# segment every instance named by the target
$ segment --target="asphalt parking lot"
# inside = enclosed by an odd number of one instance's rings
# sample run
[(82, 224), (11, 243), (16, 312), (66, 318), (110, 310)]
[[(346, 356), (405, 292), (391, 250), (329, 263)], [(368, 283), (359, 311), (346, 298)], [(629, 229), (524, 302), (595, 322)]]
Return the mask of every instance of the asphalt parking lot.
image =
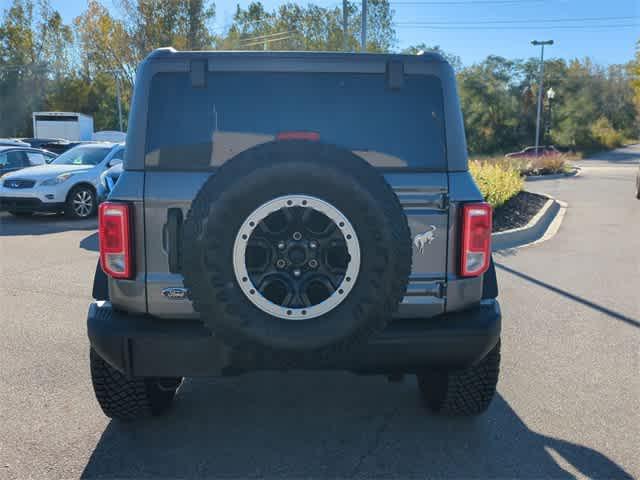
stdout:
[(583, 164), (583, 174), (572, 179), (540, 181), (527, 187), (548, 193), (570, 204), (557, 236), (542, 244), (496, 255), (504, 320), (503, 359), (499, 393), (487, 414), (475, 419), (438, 418), (427, 413), (419, 403), (415, 378), (393, 385), (378, 377), (359, 377), (344, 373), (263, 373), (223, 379), (187, 379), (172, 412), (165, 417), (127, 425), (107, 420), (98, 408), (90, 385), (85, 320), (97, 255), (96, 221), (73, 222), (50, 216), (21, 219), (0, 214), (0, 478), (147, 477), (326, 477), (571, 478), (575, 477), (640, 478), (640, 292), (640, 201), (633, 199), (633, 185), (640, 149), (634, 146)]

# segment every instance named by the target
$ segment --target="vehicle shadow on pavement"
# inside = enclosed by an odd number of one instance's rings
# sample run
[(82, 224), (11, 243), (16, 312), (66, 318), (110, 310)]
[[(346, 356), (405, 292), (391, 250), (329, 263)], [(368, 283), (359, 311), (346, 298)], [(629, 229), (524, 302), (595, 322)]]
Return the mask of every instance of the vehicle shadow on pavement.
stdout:
[(80, 248), (91, 251), (98, 252), (99, 250), (99, 243), (98, 234), (99, 233), (95, 232), (82, 239), (79, 244)]
[(487, 413), (475, 419), (442, 418), (428, 414), (419, 403), (415, 379), (411, 375), (401, 384), (389, 384), (381, 377), (359, 377), (345, 373), (280, 373), (270, 372), (223, 379), (190, 379), (185, 382), (173, 410), (165, 417), (129, 424), (112, 421), (105, 430), (83, 472), (83, 478), (196, 477), (236, 478), (267, 477), (408, 478), (412, 477), (483, 478), (573, 478), (576, 471), (590, 478), (632, 478), (626, 471), (602, 454), (590, 448), (536, 433), (529, 428), (502, 396), (498, 395)]
[(499, 263), (495, 262), (496, 268), (500, 269), (534, 284), (554, 292), (576, 302), (605, 314), (611, 317), (626, 323), (637, 328), (640, 328), (640, 320), (632, 318), (623, 314), (601, 305), (569, 292), (528, 275)]
[(93, 218), (82, 220), (76, 220), (68, 219), (63, 216), (52, 214), (47, 214), (35, 215), (28, 217), (14, 217), (7, 213), (0, 212), (0, 236), (25, 236), (42, 235), (58, 233), (69, 231), (93, 230), (97, 230), (97, 219)]

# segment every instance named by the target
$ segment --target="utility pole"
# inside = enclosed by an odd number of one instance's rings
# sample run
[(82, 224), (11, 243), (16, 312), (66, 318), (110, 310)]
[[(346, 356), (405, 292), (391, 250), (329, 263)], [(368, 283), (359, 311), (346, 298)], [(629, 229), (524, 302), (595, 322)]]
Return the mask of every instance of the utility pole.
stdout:
[(343, 17), (342, 21), (343, 31), (343, 49), (345, 52), (348, 51), (348, 0), (343, 0), (343, 5), (342, 9)]
[(362, 0), (362, 15), (361, 38), (361, 51), (366, 53), (367, 23), (367, 0)]
[(115, 80), (116, 84), (116, 88), (117, 102), (118, 109), (119, 127), (120, 132), (124, 131), (123, 130), (122, 110), (121, 105), (121, 97), (120, 80), (117, 74)]
[(535, 46), (541, 46), (540, 69), (538, 85), (537, 117), (536, 120), (536, 130), (535, 147), (536, 157), (539, 156), (539, 146), (540, 124), (541, 115), (542, 97), (543, 86), (544, 66), (544, 45), (554, 45), (554, 40), (540, 41), (535, 40), (530, 43)]
[(120, 79), (118, 70), (109, 70), (104, 73), (109, 73), (113, 74), (115, 82), (117, 101), (118, 114), (119, 124), (119, 128), (122, 133), (123, 129), (122, 111), (121, 104), (121, 96)]

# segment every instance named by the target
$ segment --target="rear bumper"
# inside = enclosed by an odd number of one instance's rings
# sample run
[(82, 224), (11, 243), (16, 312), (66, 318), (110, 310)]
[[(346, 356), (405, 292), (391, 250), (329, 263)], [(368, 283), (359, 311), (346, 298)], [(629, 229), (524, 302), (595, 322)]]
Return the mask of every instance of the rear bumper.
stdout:
[(497, 343), (501, 329), (501, 313), (497, 300), (485, 300), (478, 307), (429, 319), (395, 320), (386, 330), (365, 344), (322, 364), (306, 363), (282, 365), (272, 358), (249, 358), (225, 345), (198, 322), (182, 320), (168, 320), (124, 314), (113, 309), (109, 302), (95, 302), (91, 304), (88, 315), (88, 335), (92, 348), (112, 366), (130, 376), (203, 376), (235, 374), (255, 370), (301, 369), (306, 370), (348, 370), (360, 373), (412, 373), (425, 368), (439, 368), (458, 369), (468, 367), (480, 361)]
[(56, 212), (64, 210), (65, 204), (64, 202), (44, 202), (38, 198), (34, 197), (12, 197), (0, 196), (0, 211), (5, 210), (27, 212)]

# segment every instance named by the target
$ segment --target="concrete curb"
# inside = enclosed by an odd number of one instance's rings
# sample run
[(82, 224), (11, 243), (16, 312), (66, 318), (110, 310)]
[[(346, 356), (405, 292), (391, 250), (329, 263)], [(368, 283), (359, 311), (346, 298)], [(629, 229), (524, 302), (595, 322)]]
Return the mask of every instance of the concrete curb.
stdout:
[(582, 170), (578, 167), (572, 167), (572, 171), (568, 173), (553, 174), (547, 175), (529, 175), (524, 178), (526, 182), (540, 181), (545, 180), (552, 180), (573, 177), (579, 176)]
[(557, 200), (552, 197), (545, 195), (548, 199), (546, 203), (534, 217), (525, 226), (492, 234), (492, 251), (496, 251), (515, 248), (548, 240), (556, 233), (564, 216), (566, 209), (568, 205), (564, 202)]

